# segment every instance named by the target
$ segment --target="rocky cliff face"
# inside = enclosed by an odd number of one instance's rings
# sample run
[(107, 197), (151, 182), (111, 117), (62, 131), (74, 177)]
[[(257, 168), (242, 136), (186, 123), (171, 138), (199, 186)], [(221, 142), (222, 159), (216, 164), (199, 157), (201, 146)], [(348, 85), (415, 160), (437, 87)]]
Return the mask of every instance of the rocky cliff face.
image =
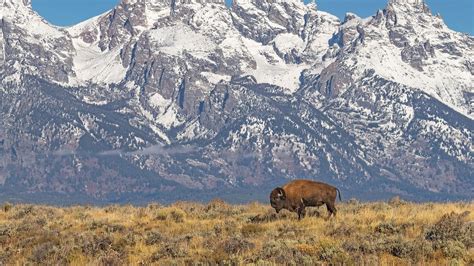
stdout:
[(29, 1), (1, 0), (0, 5), (0, 188), (3, 198), (70, 202), (91, 201), (95, 202), (198, 199), (220, 196), (234, 201), (267, 197), (266, 190), (293, 178), (312, 178), (332, 183), (342, 188), (345, 195), (366, 198), (381, 198), (396, 194), (415, 199), (471, 198), (474, 191), (472, 150), (473, 130), (474, 38), (448, 29), (440, 17), (433, 16), (424, 2), (411, 0), (392, 0), (372, 17), (361, 18), (349, 13), (342, 22), (332, 15), (317, 10), (316, 4), (306, 5), (298, 1), (236, 1), (229, 9), (222, 2), (134, 0), (124, 0), (115, 9), (70, 28), (58, 28), (49, 24), (31, 10)]

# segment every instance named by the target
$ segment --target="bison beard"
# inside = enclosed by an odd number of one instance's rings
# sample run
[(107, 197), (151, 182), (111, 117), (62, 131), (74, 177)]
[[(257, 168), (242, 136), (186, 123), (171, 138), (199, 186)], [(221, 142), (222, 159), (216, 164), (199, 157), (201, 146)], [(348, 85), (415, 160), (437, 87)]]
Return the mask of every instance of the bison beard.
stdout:
[(341, 200), (341, 196), (340, 192), (337, 188), (327, 184), (310, 180), (294, 180), (282, 187), (278, 187), (273, 190), (270, 195), (270, 200), (271, 206), (275, 209), (278, 214), (281, 209), (286, 209), (292, 212), (297, 212), (299, 220), (300, 219), (305, 216), (305, 207), (318, 207), (324, 204), (326, 204), (329, 214), (327, 218), (330, 219), (331, 215), (335, 216), (337, 211), (335, 207), (335, 203), (338, 192), (339, 194), (339, 200)]

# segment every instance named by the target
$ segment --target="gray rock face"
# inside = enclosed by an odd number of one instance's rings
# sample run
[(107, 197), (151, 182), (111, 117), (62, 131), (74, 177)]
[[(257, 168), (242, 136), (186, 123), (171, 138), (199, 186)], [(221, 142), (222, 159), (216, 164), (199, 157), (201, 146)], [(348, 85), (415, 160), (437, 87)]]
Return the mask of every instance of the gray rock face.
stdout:
[(396, 194), (413, 199), (471, 199), (474, 192), (472, 146), (473, 140), (472, 101), (474, 77), (471, 59), (474, 55), (473, 37), (450, 31), (439, 17), (432, 16), (428, 8), (421, 0), (390, 0), (386, 9), (369, 18), (361, 18), (349, 13), (343, 22), (331, 15), (297, 1), (236, 1), (230, 9), (221, 2), (126, 0), (107, 13), (67, 29), (53, 27), (32, 11), (28, 1), (2, 0), (0, 4), (0, 193), (2, 198), (55, 202), (145, 202), (149, 200), (206, 199), (218, 196), (234, 201), (266, 198), (268, 189), (294, 178), (318, 179), (337, 185), (347, 197), (384, 198)]
[(417, 46), (408, 46), (403, 49), (401, 54), (403, 62), (408, 62), (411, 66), (421, 71), (423, 71), (423, 61), (435, 56), (435, 52), (434, 48), (430, 45), (429, 41), (425, 42), (426, 43), (415, 45)]

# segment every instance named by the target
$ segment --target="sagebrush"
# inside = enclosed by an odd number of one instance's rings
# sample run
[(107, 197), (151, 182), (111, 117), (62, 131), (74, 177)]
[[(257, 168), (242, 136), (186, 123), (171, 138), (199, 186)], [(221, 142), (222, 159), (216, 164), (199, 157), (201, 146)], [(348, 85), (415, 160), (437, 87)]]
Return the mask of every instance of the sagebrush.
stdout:
[(22, 205), (5, 203), (0, 211), (0, 265), (13, 264), (132, 265), (163, 264), (255, 264), (332, 265), (383, 264), (396, 265), (411, 264), (434, 265), (472, 265), (474, 261), (474, 203), (430, 203), (418, 204), (397, 200), (387, 202), (361, 203), (355, 200), (338, 204), (338, 217), (325, 220), (325, 208), (308, 210), (308, 216), (298, 222), (296, 214), (283, 211), (277, 215), (267, 204), (253, 203), (245, 205), (231, 205), (219, 199), (206, 204), (191, 202), (180, 202), (167, 206), (154, 203), (144, 207), (124, 206), (115, 205), (106, 207), (77, 206), (64, 208), (34, 205)]

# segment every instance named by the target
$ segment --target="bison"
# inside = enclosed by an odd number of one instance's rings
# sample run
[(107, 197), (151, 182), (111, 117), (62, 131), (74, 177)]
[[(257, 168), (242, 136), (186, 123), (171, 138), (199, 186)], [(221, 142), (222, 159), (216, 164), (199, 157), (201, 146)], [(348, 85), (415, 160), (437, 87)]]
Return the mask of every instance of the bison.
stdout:
[(341, 200), (341, 193), (337, 188), (327, 184), (310, 180), (295, 180), (288, 183), (282, 187), (278, 187), (273, 190), (270, 195), (270, 200), (271, 206), (275, 209), (278, 214), (281, 209), (286, 209), (293, 212), (297, 212), (299, 220), (300, 219), (305, 216), (305, 207), (313, 206), (318, 207), (325, 203), (329, 213), (328, 220), (333, 215), (335, 216), (337, 211), (335, 207), (335, 204), (337, 193), (339, 193), (339, 200)]

